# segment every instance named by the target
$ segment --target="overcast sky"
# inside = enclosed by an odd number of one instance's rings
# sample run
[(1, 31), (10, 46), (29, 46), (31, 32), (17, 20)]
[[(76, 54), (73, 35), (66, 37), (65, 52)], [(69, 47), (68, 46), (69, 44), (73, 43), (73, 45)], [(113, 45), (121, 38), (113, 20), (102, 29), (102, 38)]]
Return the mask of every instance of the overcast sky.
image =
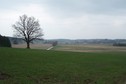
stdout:
[(39, 20), (42, 30), (43, 28), (44, 37), (42, 38), (49, 39), (55, 39), (59, 38), (66, 39), (100, 39), (98, 38), (105, 39), (125, 39), (126, 37), (126, 0), (0, 0), (0, 34), (6, 36), (13, 36), (13, 31), (12, 24), (14, 24), (18, 20), (21, 15), (25, 14), (29, 16), (33, 16), (37, 19)]

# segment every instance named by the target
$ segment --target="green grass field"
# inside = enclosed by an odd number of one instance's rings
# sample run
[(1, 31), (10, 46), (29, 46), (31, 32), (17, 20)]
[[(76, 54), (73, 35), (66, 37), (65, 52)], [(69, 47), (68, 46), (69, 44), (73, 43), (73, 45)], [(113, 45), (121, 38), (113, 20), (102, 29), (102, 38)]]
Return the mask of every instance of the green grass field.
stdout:
[(85, 53), (77, 52), (54, 51), (34, 50), (22, 49), (4, 48), (0, 48), (0, 84), (126, 84), (126, 52), (89, 52)]

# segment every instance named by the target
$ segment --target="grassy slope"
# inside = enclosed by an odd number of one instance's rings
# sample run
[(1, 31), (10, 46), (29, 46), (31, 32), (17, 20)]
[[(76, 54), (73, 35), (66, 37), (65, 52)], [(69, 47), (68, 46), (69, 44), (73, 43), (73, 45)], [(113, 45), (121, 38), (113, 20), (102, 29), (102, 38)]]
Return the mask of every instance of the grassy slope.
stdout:
[(4, 48), (0, 48), (0, 72), (5, 73), (10, 75), (10, 77), (8, 79), (4, 80), (0, 80), (0, 84), (124, 84), (126, 81), (126, 52), (120, 52), (92, 53), (84, 53), (70, 52), (50, 51), (35, 50), (19, 49)]

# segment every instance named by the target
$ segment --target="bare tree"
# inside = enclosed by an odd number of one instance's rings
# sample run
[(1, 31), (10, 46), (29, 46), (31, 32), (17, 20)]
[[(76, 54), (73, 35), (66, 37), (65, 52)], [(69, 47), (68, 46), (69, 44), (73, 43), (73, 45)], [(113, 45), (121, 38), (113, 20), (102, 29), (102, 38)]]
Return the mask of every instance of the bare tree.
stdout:
[(13, 25), (11, 26), (14, 28), (14, 32), (16, 36), (22, 38), (27, 44), (27, 48), (30, 48), (30, 43), (37, 38), (41, 38), (43, 36), (42, 29), (40, 27), (39, 21), (37, 20), (33, 17), (28, 17), (27, 15), (23, 15), (19, 17), (19, 21), (18, 21)]

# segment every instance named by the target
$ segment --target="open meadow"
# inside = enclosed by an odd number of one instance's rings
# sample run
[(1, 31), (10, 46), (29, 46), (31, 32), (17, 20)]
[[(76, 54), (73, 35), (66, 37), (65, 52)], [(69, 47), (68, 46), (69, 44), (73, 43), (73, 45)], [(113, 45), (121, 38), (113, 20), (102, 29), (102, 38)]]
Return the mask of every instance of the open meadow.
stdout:
[[(126, 52), (126, 47), (122, 46), (123, 47), (115, 46), (111, 45), (113, 44), (74, 44), (76, 45), (70, 44), (58, 44), (57, 46), (53, 46), (55, 47), (51, 50), (60, 51), (65, 51), (80, 52)], [(52, 44), (29, 44), (31, 45), (31, 49), (39, 49), (46, 50), (52, 46)], [(19, 45), (12, 44), (12, 47), (15, 48), (26, 48), (26, 44), (17, 44)]]
[(113, 44), (75, 44), (73, 45), (69, 44), (65, 45), (67, 44), (63, 45), (59, 45), (53, 48), (55, 49), (52, 50), (63, 51), (67, 51), (80, 52), (121, 52), (119, 51), (123, 52), (126, 52), (126, 47), (122, 46), (123, 47), (115, 46), (111, 45)]
[(100, 53), (96, 52), (77, 52), (59, 51), (49, 51), (43, 50), (37, 49), (39, 50), (33, 49), (27, 49), (7, 48), (0, 48), (0, 84), (126, 84), (126, 52), (104, 52)]

